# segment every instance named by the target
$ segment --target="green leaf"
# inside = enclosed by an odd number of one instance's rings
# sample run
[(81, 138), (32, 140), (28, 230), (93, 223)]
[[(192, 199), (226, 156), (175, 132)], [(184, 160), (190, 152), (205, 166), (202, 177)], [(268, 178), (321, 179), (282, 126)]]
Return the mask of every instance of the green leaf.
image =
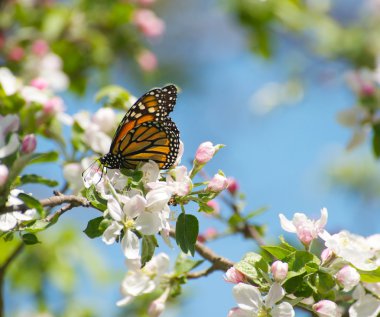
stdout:
[(305, 264), (305, 269), (307, 273), (314, 273), (318, 271), (319, 269), (319, 265), (313, 262), (312, 262)]
[(214, 212), (214, 208), (210, 206), (205, 203), (199, 202), (199, 207), (198, 212), (203, 212), (210, 213)]
[(23, 235), (22, 234), (22, 239), (25, 244), (27, 245), (31, 245), (35, 244), (40, 243), (40, 242), (36, 236), (32, 233), (27, 233)]
[(54, 151), (50, 151), (52, 152), (40, 153), (34, 153), (30, 155), (30, 158), (28, 164), (34, 164), (41, 163), (54, 162), (58, 160), (59, 156), (58, 152)]
[(19, 186), (24, 185), (30, 183), (37, 183), (45, 185), (50, 187), (54, 187), (58, 185), (59, 184), (57, 181), (48, 179), (38, 175), (34, 174), (28, 174), (20, 177), (19, 180), (20, 181)]
[(374, 153), (376, 158), (379, 158), (380, 156), (380, 124), (378, 123), (374, 125), (373, 126), (373, 132), (372, 145), (373, 151)]
[(333, 289), (336, 284), (335, 280), (330, 274), (323, 272), (317, 272), (319, 273), (315, 274), (316, 278), (315, 279), (315, 283), (313, 283), (317, 288), (319, 293), (324, 294), (329, 292)]
[(244, 220), (246, 220), (246, 221), (250, 219), (258, 216), (263, 213), (267, 211), (269, 209), (266, 207), (262, 207), (256, 210), (251, 212), (244, 216)]
[(320, 260), (317, 257), (310, 253), (306, 251), (296, 251), (292, 253), (287, 257), (283, 260), (289, 264), (289, 270), (292, 271), (299, 272), (297, 271), (304, 272), (305, 270), (305, 265), (309, 263), (309, 262), (313, 262), (319, 264)]
[(289, 250), (279, 246), (262, 246), (261, 248), (269, 253), (278, 259), (281, 260), (288, 256), (293, 252)]
[(249, 252), (244, 256), (242, 260), (235, 264), (235, 268), (237, 269), (251, 279), (256, 283), (260, 285), (264, 285), (263, 284), (267, 278), (267, 274), (269, 270), (269, 265), (262, 256), (258, 254), (253, 252)]
[(104, 98), (108, 98), (107, 102), (107, 105), (120, 109), (125, 110), (125, 104), (130, 100), (131, 94), (123, 88), (119, 86), (115, 85), (110, 85), (103, 88), (99, 91), (98, 92), (95, 97), (96, 102), (98, 102), (102, 99)]
[(92, 239), (98, 237), (102, 235), (105, 229), (104, 227), (101, 228), (100, 226), (102, 222), (104, 219), (104, 217), (100, 216), (89, 221), (86, 228), (83, 232), (90, 238)]
[(176, 275), (181, 275), (190, 271), (205, 261), (203, 260), (193, 260), (189, 258), (185, 255), (181, 253), (180, 253), (176, 260), (174, 268), (175, 270)]
[[(297, 275), (286, 279), (284, 283), (282, 285), (288, 294), (294, 293), (297, 289), (301, 287), (301, 285), (303, 282), (303, 275)], [(290, 275), (291, 275), (292, 272), (291, 272), (287, 274)]]
[(34, 233), (39, 232), (44, 230), (48, 227), (49, 227), (51, 223), (47, 221), (43, 220), (38, 220), (34, 221), (30, 226), (29, 224), (25, 230), (30, 233)]
[(102, 211), (105, 211), (107, 208), (107, 200), (106, 200), (100, 196), (96, 189), (95, 185), (91, 185), (90, 187), (85, 190), (85, 195), (87, 199), (91, 202), (92, 206)]
[(296, 251), (297, 251), (297, 249), (288, 243), (286, 241), (283, 236), (280, 236), (279, 238), (281, 242), (281, 247), (282, 247), (293, 252)]
[(372, 283), (376, 283), (380, 282), (380, 267), (376, 268), (378, 269), (372, 271), (368, 271), (358, 270), (358, 271), (360, 275), (362, 283), (363, 282)]
[(23, 193), (19, 193), (17, 197), (25, 203), (25, 205), (32, 209), (36, 209), (39, 214), (43, 217), (44, 217), (45, 212), (40, 202), (35, 198), (27, 194)]
[(159, 246), (158, 245), (156, 237), (153, 235), (144, 235), (142, 238), (142, 242), (141, 261), (141, 266), (144, 267), (147, 262), (151, 260), (154, 254), (155, 248)]
[(189, 250), (191, 254), (194, 257), (195, 249), (195, 245), (199, 231), (199, 227), (198, 220), (194, 215), (192, 215), (181, 213), (177, 219), (176, 228), (176, 241), (179, 246), (183, 252), (187, 254)]

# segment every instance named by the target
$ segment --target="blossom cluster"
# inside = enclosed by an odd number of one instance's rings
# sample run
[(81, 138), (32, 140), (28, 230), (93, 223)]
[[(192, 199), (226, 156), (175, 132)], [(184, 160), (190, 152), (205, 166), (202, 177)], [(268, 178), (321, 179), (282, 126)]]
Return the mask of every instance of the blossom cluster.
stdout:
[[(295, 213), (292, 220), (288, 220), (283, 214), (279, 214), (282, 228), (286, 231), (296, 233), (299, 240), (307, 251), (299, 251), (283, 240), (280, 246), (262, 246), (263, 249), (279, 259), (273, 262), (270, 267), (260, 254), (250, 253), (226, 272), (225, 278), (227, 282), (234, 283), (233, 293), (238, 305), (229, 312), (228, 316), (273, 316), (286, 317), (295, 315), (292, 305), (299, 302), (320, 317), (341, 317), (346, 308), (350, 317), (376, 317), (380, 312), (380, 288), (377, 276), (380, 265), (380, 235), (376, 234), (366, 238), (344, 231), (331, 235), (325, 229), (328, 216), (327, 209), (323, 208), (321, 212), (321, 218), (317, 220), (309, 219), (304, 213)], [(323, 240), (326, 248), (322, 252), (319, 258), (311, 252), (311, 244), (319, 238)], [(345, 294), (346, 298), (351, 298), (349, 307), (346, 301), (342, 301), (337, 294)], [(299, 263), (295, 264), (295, 258)]]

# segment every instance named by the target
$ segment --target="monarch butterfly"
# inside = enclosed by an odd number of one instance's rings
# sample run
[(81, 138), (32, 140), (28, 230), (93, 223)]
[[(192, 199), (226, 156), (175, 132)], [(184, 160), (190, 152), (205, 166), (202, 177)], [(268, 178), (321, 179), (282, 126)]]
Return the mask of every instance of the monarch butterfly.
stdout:
[(171, 167), (175, 162), (177, 158), (179, 150), (179, 132), (175, 124), (168, 115), (174, 108), (177, 96), (177, 88), (173, 85), (169, 85), (162, 88), (158, 88), (150, 90), (137, 100), (125, 115), (118, 127), (115, 133), (108, 153), (99, 159), (100, 162), (105, 168), (116, 169), (124, 168), (129, 169), (135, 169), (140, 162), (155, 161), (158, 165), (160, 169), (166, 169)]

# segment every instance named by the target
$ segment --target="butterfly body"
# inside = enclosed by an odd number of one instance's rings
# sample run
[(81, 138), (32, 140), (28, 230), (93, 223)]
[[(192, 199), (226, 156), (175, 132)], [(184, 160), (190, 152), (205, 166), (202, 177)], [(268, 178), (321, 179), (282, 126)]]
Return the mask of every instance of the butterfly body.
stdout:
[(122, 120), (115, 134), (110, 147), (109, 153), (100, 158), (101, 165), (111, 169), (118, 169), (122, 168), (135, 169), (140, 162), (146, 162), (152, 160), (158, 164), (160, 169), (166, 169), (172, 166), (175, 162), (177, 158), (179, 150), (179, 132), (174, 122), (170, 119), (169, 114), (174, 108), (177, 96), (177, 88), (173, 85), (169, 85), (159, 89), (152, 89), (145, 94), (131, 107)]

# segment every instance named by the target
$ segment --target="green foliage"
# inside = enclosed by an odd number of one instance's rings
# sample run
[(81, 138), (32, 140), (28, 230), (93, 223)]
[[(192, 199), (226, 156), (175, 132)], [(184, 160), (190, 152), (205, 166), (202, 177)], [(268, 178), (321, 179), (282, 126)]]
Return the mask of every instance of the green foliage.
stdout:
[(105, 217), (100, 216), (92, 219), (88, 222), (86, 229), (83, 231), (88, 237), (92, 239), (101, 236), (105, 230), (107, 226), (108, 225), (109, 225), (111, 221), (104, 218)]
[(54, 187), (58, 185), (58, 182), (54, 180), (51, 180), (41, 176), (34, 174), (27, 174), (18, 178), (16, 181), (18, 183), (17, 186), (21, 186), (27, 184), (33, 183), (36, 184), (40, 184), (45, 185), (50, 187)]
[(90, 201), (91, 205), (101, 211), (105, 211), (107, 208), (107, 200), (106, 200), (100, 196), (96, 189), (94, 185), (93, 185), (84, 190), (85, 197)]
[(144, 235), (142, 238), (142, 242), (141, 261), (141, 266), (144, 267), (147, 262), (151, 260), (154, 254), (155, 248), (158, 247), (158, 243), (156, 237), (153, 235)]
[(22, 241), (27, 245), (31, 245), (35, 244), (40, 243), (40, 242), (36, 236), (37, 235), (35, 235), (31, 233), (27, 233), (23, 235), (22, 236)]
[(176, 241), (177, 243), (185, 254), (190, 251), (191, 255), (194, 256), (195, 249), (195, 245), (199, 231), (199, 227), (198, 220), (194, 215), (192, 215), (181, 213), (178, 218), (176, 224)]
[(367, 271), (359, 270), (358, 271), (360, 274), (361, 280), (362, 282), (371, 283), (379, 283), (380, 281), (380, 267), (375, 270), (371, 271)]
[(36, 209), (39, 214), (43, 217), (45, 213), (43, 207), (39, 201), (39, 200), (31, 196), (24, 193), (19, 193), (17, 197), (18, 199), (22, 200), (25, 204), (27, 206), (32, 209)]
[(267, 282), (268, 278), (269, 266), (262, 256), (258, 254), (253, 252), (249, 252), (244, 256), (242, 260), (238, 262), (235, 266), (236, 269), (241, 272), (245, 275), (254, 283), (263, 287)]
[(179, 276), (189, 272), (204, 262), (203, 260), (193, 260), (189, 258), (183, 254), (180, 253), (177, 258), (175, 264), (174, 270), (176, 275)]

